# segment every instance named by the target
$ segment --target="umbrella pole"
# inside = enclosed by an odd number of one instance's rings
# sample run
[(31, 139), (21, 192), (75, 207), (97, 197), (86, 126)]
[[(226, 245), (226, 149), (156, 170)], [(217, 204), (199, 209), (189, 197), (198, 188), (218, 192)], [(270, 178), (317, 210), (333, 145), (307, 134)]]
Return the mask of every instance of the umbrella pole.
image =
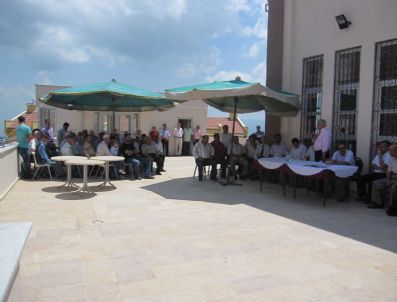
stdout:
[(111, 112), (113, 113), (112, 121), (112, 125), (113, 127), (112, 132), (115, 133), (115, 111)]
[[(238, 97), (234, 97), (234, 110), (233, 115), (232, 134), (232, 143), (231, 145), (230, 160), (233, 156), (234, 136), (235, 132), (235, 126), (237, 110), (239, 99)], [(233, 183), (235, 182), (232, 180), (230, 180), (230, 170), (236, 168), (234, 167), (229, 167), (229, 170), (227, 175), (227, 179), (225, 183), (221, 183), (223, 186), (230, 185), (242, 186), (242, 184)]]

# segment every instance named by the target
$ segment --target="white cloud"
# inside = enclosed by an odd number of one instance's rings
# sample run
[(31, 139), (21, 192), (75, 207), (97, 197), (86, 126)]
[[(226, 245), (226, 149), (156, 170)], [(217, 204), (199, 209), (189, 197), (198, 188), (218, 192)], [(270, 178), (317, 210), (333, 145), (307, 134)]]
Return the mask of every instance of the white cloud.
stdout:
[(237, 12), (240, 11), (245, 11), (247, 12), (251, 10), (251, 6), (249, 4), (247, 0), (230, 0), (230, 1), (227, 7), (229, 10)]
[(253, 27), (247, 26), (243, 28), (243, 34), (249, 36), (255, 36), (259, 38), (266, 39), (267, 37), (267, 17), (264, 15), (263, 15), (257, 19), (257, 21)]
[(214, 71), (219, 65), (221, 61), (221, 51), (216, 47), (212, 47), (208, 54), (188, 59), (178, 70), (178, 76), (185, 79), (188, 78), (192, 78), (200, 74), (208, 74)]
[(242, 80), (248, 82), (260, 82), (265, 85), (266, 79), (266, 63), (265, 61), (260, 63), (253, 67), (250, 71), (246, 72), (239, 71), (235, 70), (231, 70), (227, 71), (223, 70), (218, 72), (211, 76), (208, 76), (204, 79), (208, 82), (219, 81), (234, 80), (237, 76), (241, 77)]
[(39, 70), (36, 74), (34, 81), (37, 84), (49, 85), (53, 84), (51, 80), (47, 71), (43, 70)]

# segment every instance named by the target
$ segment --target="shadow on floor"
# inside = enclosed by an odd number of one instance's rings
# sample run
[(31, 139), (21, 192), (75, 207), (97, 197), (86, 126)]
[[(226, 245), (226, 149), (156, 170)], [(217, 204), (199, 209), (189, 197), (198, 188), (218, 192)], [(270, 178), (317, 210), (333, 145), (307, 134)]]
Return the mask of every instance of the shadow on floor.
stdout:
[(155, 193), (167, 199), (196, 201), (232, 205), (243, 204), (324, 230), (397, 253), (397, 219), (386, 215), (384, 211), (368, 209), (365, 204), (352, 200), (348, 202), (340, 203), (332, 199), (328, 200), (327, 207), (322, 207), (322, 199), (317, 198), (315, 193), (307, 194), (305, 189), (297, 189), (297, 199), (292, 199), (292, 188), (287, 188), (287, 196), (283, 198), (281, 185), (265, 183), (262, 193), (259, 189), (259, 181), (240, 181), (244, 186), (223, 186), (208, 179), (202, 182), (189, 178), (175, 179), (142, 187), (144, 189)]
[(67, 193), (62, 193), (55, 195), (55, 198), (63, 200), (81, 200), (94, 198), (97, 194), (94, 192), (86, 193), (88, 192), (69, 192)]

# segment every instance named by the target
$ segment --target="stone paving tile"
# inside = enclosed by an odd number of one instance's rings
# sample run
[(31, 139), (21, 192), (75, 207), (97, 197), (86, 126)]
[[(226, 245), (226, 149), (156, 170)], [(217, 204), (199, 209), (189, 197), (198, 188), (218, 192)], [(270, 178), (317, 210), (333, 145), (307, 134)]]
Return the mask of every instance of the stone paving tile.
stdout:
[(322, 207), (321, 201), (303, 191), (298, 191), (297, 200), (292, 200), (290, 190), (284, 199), (279, 186), (266, 183), (261, 194), (258, 182), (245, 182), (243, 187), (224, 187), (210, 181), (200, 183), (191, 177), (194, 165), (191, 157), (167, 158), (167, 172), (153, 180), (132, 181), (127, 179), (115, 182), (117, 190), (99, 191), (91, 198), (78, 200), (79, 196), (57, 191), (60, 182), (38, 181), (20, 181), (0, 204), (0, 222), (33, 221), (33, 227), (22, 258), (20, 270), (21, 288), (21, 301), (88, 301), (190, 302), (297, 301), (397, 301), (397, 219), (386, 216), (382, 211), (371, 211), (358, 202), (340, 203), (330, 200), (326, 208)]

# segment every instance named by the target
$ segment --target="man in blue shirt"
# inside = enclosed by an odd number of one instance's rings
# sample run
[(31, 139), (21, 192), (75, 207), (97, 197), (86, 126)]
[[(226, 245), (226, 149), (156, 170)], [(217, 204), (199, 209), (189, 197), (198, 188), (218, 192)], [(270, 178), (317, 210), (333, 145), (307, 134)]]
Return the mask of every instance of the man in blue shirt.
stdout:
[(21, 177), (24, 178), (31, 178), (30, 160), (29, 151), (28, 153), (29, 147), (29, 141), (31, 138), (32, 132), (30, 127), (25, 124), (25, 118), (24, 116), (20, 116), (18, 117), (19, 125), (16, 129), (16, 134), (18, 146), (18, 152), (20, 156), (21, 156), (23, 160), (23, 164), (21, 173)]
[(66, 172), (59, 163), (50, 160), (50, 158), (49, 158), (46, 150), (46, 146), (49, 142), (49, 138), (47, 134), (43, 134), (39, 143), (36, 154), (35, 153), (37, 163), (40, 164), (45, 164), (53, 168), (55, 172), (57, 177), (62, 177), (66, 175)]

